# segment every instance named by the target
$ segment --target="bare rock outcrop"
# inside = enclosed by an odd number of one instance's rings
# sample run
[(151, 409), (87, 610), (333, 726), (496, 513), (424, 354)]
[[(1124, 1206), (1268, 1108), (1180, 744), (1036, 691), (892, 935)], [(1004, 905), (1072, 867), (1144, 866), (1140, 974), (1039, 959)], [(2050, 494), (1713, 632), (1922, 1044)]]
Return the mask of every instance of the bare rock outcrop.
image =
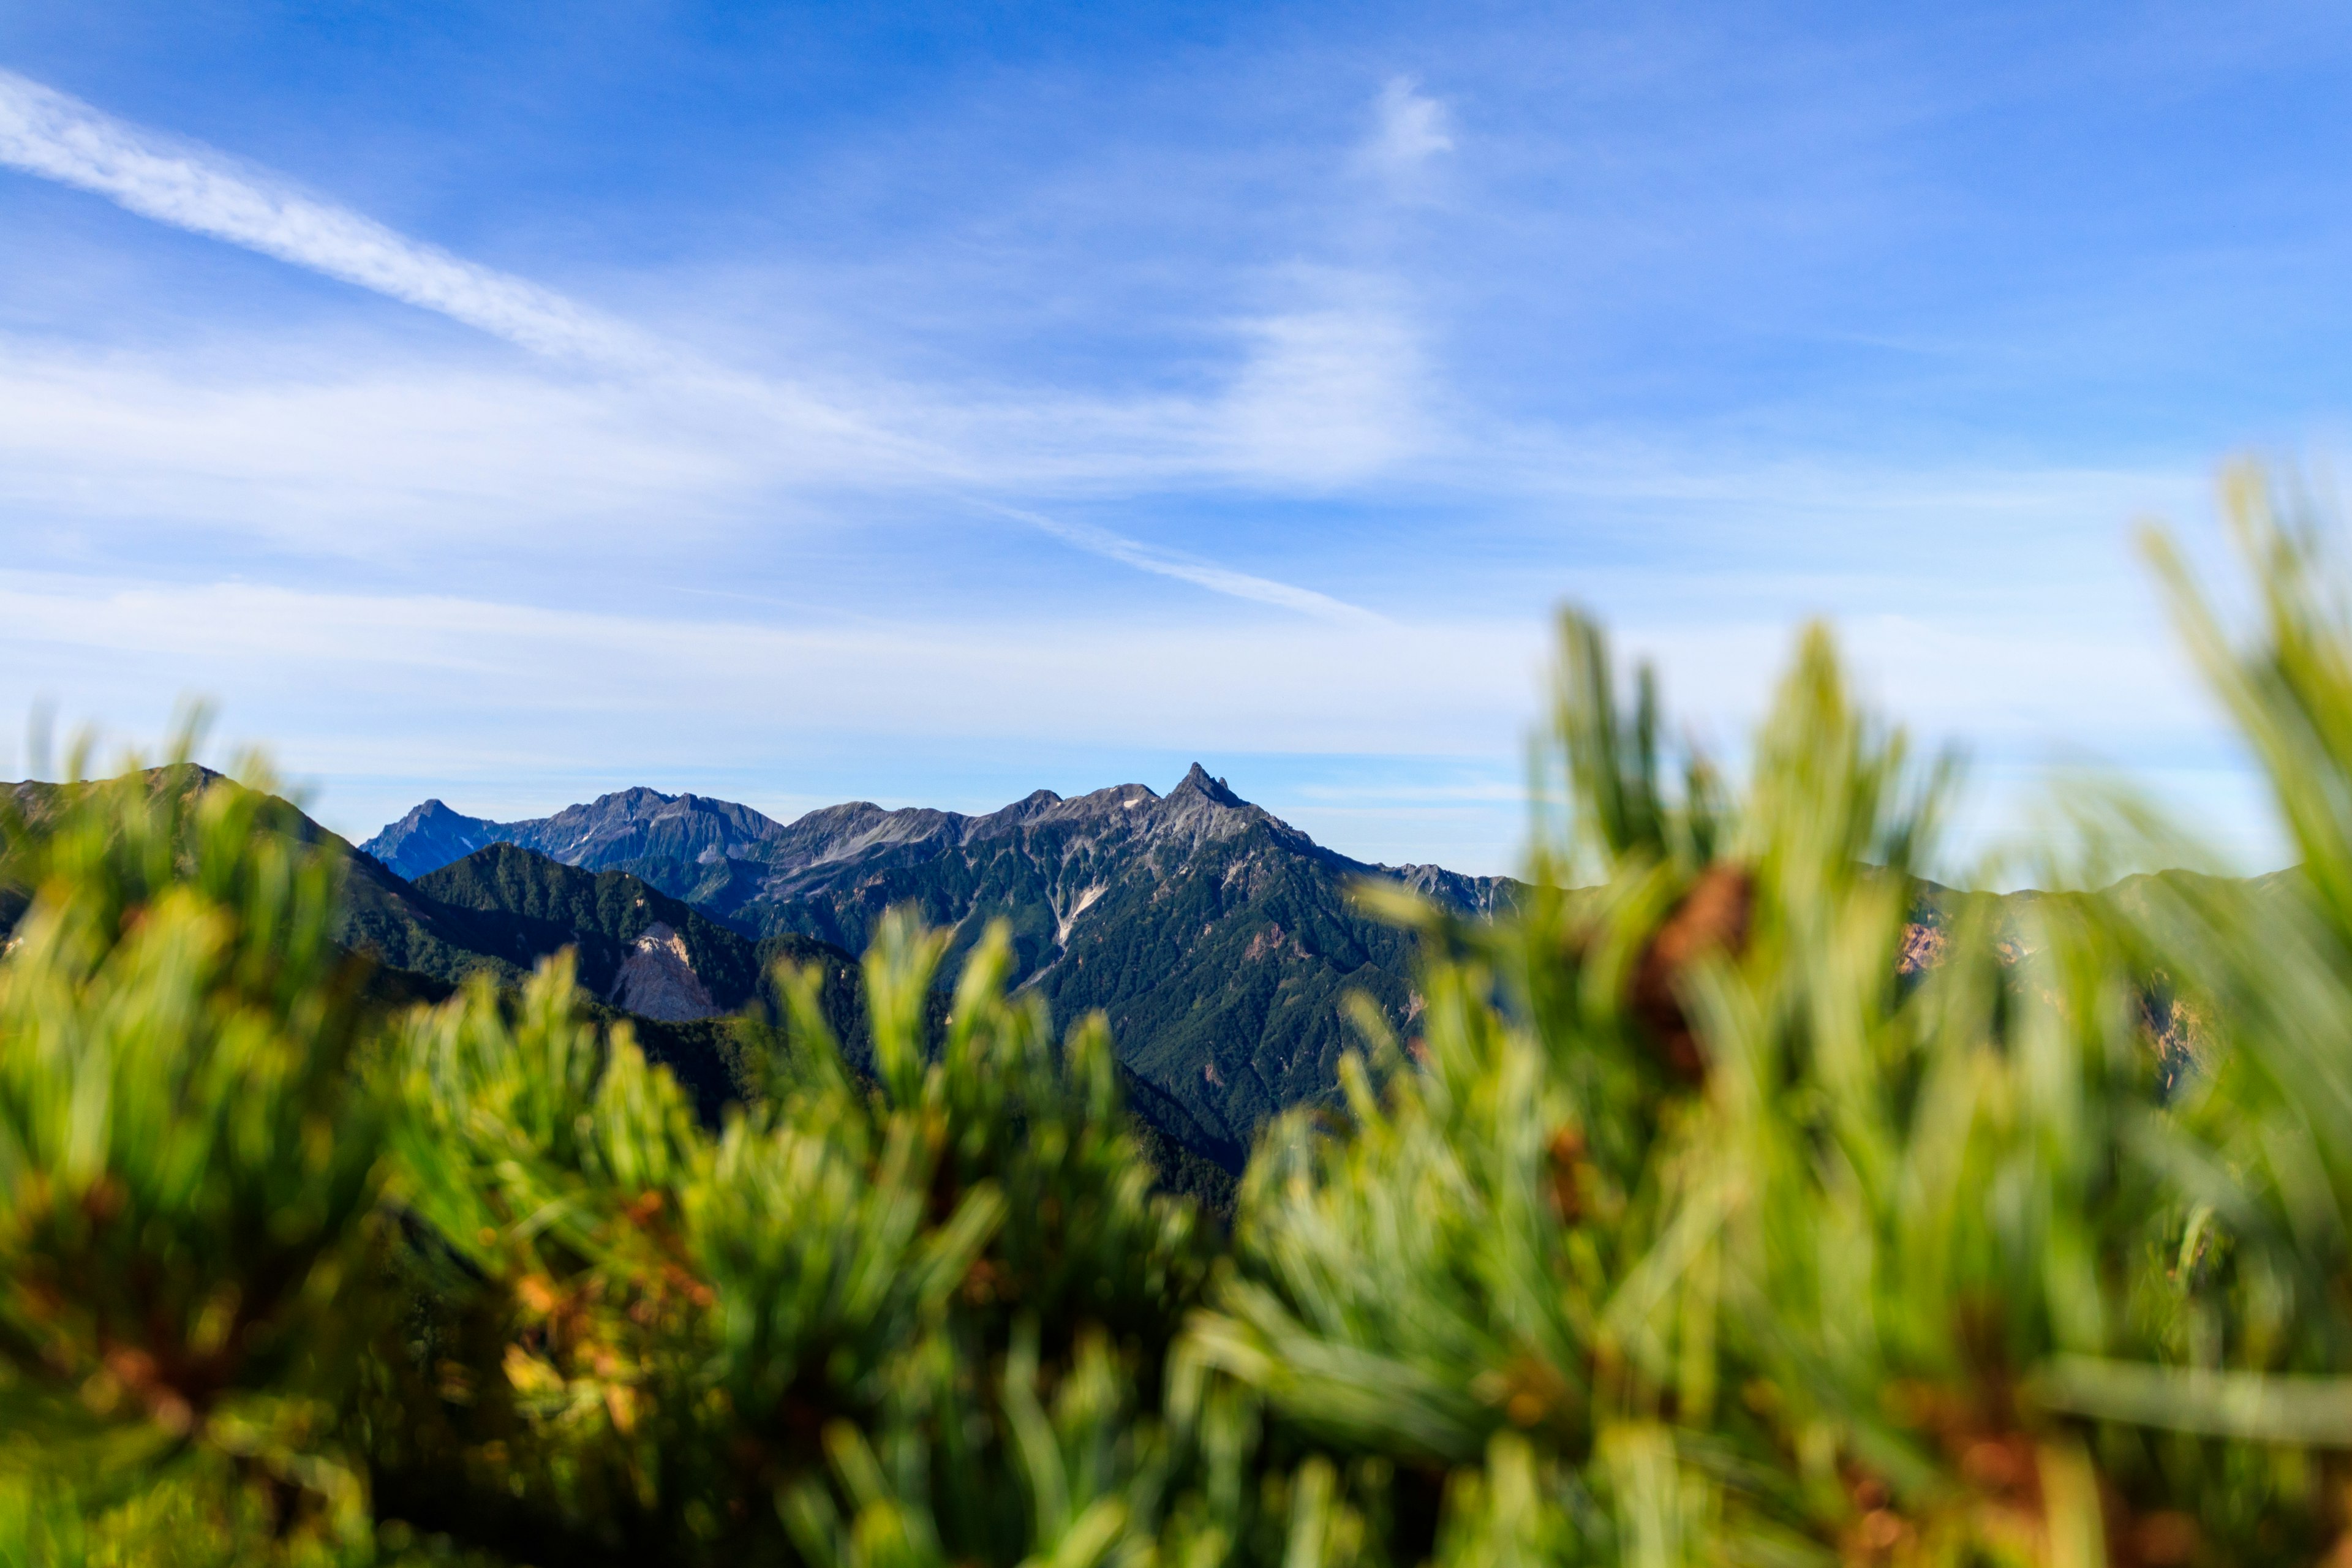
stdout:
[(720, 1016), (722, 1012), (693, 968), (684, 939), (669, 924), (656, 921), (633, 941), (620, 965), (609, 1000), (625, 1010), (663, 1022), (682, 1022)]

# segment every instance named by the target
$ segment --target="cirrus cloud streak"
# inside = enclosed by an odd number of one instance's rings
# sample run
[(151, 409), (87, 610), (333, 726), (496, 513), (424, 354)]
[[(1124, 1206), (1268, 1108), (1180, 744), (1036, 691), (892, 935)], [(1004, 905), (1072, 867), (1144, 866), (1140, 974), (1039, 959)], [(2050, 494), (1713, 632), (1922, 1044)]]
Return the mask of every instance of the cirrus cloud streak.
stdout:
[(636, 333), (536, 284), (457, 258), (234, 161), (215, 150), (132, 126), (72, 97), (15, 73), (0, 69), (0, 163), (98, 194), (141, 216), (236, 244), (443, 314), (542, 354), (635, 366), (653, 357), (652, 346)]

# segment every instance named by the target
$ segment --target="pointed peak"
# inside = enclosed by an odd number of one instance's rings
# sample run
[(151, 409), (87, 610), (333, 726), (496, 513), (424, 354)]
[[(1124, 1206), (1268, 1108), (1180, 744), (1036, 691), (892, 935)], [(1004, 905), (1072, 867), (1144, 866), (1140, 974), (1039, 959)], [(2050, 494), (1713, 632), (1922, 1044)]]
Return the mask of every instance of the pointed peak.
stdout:
[(1185, 776), (1169, 795), (1171, 799), (1190, 792), (1200, 795), (1221, 805), (1239, 807), (1248, 805), (1231, 791), (1224, 779), (1210, 775), (1202, 765), (1196, 761)]

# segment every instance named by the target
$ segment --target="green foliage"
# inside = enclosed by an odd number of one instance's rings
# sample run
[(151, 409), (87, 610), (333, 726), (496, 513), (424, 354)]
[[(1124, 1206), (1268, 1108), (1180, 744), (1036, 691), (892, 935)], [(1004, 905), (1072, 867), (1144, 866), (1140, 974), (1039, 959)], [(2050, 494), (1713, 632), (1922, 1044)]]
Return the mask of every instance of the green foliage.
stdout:
[[(1536, 879), (1513, 919), (1474, 924), (1385, 885), (1364, 895), (1423, 955), (1412, 1007), (1360, 997), (1335, 1099), (1264, 1131), (1227, 1232), (1155, 1183), (1099, 1014), (1055, 1034), (1042, 986), (1011, 992), (1017, 937), (992, 930), (942, 985), (952, 935), (891, 914), (865, 958), (856, 1042), (845, 1045), (839, 973), (787, 964), (725, 1040), (743, 1096), (716, 1126), (560, 955), (507, 989), (487, 970), (443, 1002), (388, 1007), (334, 942), (342, 862), (265, 794), (175, 769), (62, 791), (0, 830), (28, 908), (0, 975), (0, 1562), (799, 1563), (816, 1568), (1326, 1568), (1591, 1563), (2168, 1564), (2343, 1561), (2352, 1535), (2352, 627), (2323, 534), (2252, 479), (2232, 492), (2260, 595), (2249, 629), (2230, 633), (2158, 545), (2188, 638), (2268, 772), (2305, 869), (2252, 884), (2177, 873), (1999, 906), (1923, 885), (1953, 777), (1857, 707), (1824, 633), (1803, 637), (1736, 795), (1696, 760), (1670, 768), (1647, 677), (1624, 701), (1597, 629), (1569, 619)], [(2086, 802), (2084, 868), (2188, 851), (2128, 804)]]
[(260, 792), (205, 788), (185, 765), (80, 788), (37, 826), (7, 823), (8, 873), (33, 894), (0, 974), (0, 1449), (1, 1463), (120, 1489), (179, 1468), (231, 1468), (287, 1490), (295, 1505), (346, 1513), (357, 1491), (310, 1447), (350, 1394), (351, 1343), (378, 1303), (361, 1276), (386, 1119), (352, 1074), (360, 1032), (355, 967), (325, 938), (339, 895), (339, 859), (286, 831), (290, 810)]
[[(2193, 645), (2265, 761), (2311, 871), (2282, 888), (2168, 876), (2114, 898), (2044, 897), (2008, 920), (1963, 901), (1929, 973), (1904, 974), (1919, 884), (1949, 770), (1918, 766), (1847, 697), (1825, 636), (1809, 633), (1759, 737), (1739, 809), (1725, 811), (1701, 771), (1664, 794), (1647, 685), (1622, 716), (1597, 633), (1569, 622), (1560, 727), (1571, 829), (1538, 858), (1598, 874), (1590, 890), (1537, 896), (1518, 923), (1470, 931), (1417, 912), (1439, 949), (1412, 1071), (1385, 1039), (1347, 1074), (1351, 1126), (1339, 1138), (1297, 1117), (1270, 1137), (1245, 1188), (1233, 1268), (1192, 1348), (1319, 1446), (1454, 1469), (1439, 1554), (1633, 1561), (2167, 1562), (2315, 1561), (2341, 1538), (2347, 1279), (2343, 1173), (2350, 1169), (2352, 902), (2326, 885), (2352, 852), (2352, 628), (2331, 596), (2318, 534), (2242, 487), (2238, 526), (2265, 596), (2255, 634), (2233, 647), (2175, 566), (2168, 569)], [(2188, 1020), (2213, 1068), (2170, 1101), (2156, 1031)], [(2180, 850), (2122, 811), (2105, 831), (2138, 857)]]
[(827, 1539), (828, 1506), (870, 1510), (878, 1476), (956, 1555), (1021, 1556), (1020, 1466), (1038, 1459), (1007, 1436), (1028, 1380), (998, 1371), (1023, 1343), (1034, 1378), (1041, 1331), (1052, 1374), (1149, 1381), (1203, 1270), (1191, 1205), (1152, 1194), (1153, 1171), (1123, 1129), (1114, 1065), (1098, 1023), (1083, 1024), (1055, 1046), (1040, 1006), (1003, 999), (1002, 940), (982, 944), (935, 1040), (929, 998), (939, 939), (901, 922), (886, 930), (866, 965), (878, 1087), (852, 1075), (832, 1035), (815, 972), (786, 976), (793, 1028), (761, 1043), (776, 1053), (764, 1100), (709, 1134), (665, 1073), (648, 1068), (625, 1026), (602, 1034), (582, 1015), (565, 963), (542, 967), (511, 1008), (487, 983), (406, 1024), (382, 1076), (405, 1115), (394, 1191), (414, 1220), (404, 1263), (423, 1310), (383, 1363), (393, 1374), (372, 1416), (376, 1484), (415, 1524), (510, 1550), (528, 1541), (568, 1559), (743, 1562)]

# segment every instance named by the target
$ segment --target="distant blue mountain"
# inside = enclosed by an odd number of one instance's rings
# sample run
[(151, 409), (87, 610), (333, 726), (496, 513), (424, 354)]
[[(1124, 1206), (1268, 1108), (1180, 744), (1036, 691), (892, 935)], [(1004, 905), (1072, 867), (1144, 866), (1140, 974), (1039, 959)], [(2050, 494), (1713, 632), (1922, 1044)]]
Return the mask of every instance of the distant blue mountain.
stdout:
[(666, 868), (705, 866), (747, 854), (753, 847), (784, 835), (784, 827), (750, 807), (688, 794), (675, 796), (642, 787), (610, 794), (541, 818), (502, 823), (457, 813), (436, 798), (426, 801), (359, 847), (405, 879), (425, 875), (492, 844), (505, 843), (532, 849), (562, 864), (593, 869), (635, 869), (637, 861)]
[(401, 878), (410, 880), (451, 863), (493, 843), (514, 841), (507, 826), (457, 813), (437, 799), (428, 799), (358, 847)]

